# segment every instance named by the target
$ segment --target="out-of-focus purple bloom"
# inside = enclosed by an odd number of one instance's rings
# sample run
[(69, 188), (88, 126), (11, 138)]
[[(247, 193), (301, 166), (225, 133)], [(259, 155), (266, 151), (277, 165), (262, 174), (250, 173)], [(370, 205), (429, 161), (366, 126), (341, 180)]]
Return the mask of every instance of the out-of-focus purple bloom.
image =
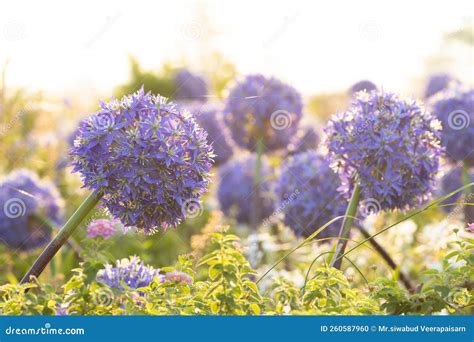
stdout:
[(212, 145), (215, 156), (214, 160), (217, 167), (230, 159), (234, 152), (235, 144), (231, 137), (230, 131), (223, 121), (222, 110), (218, 105), (206, 104), (192, 104), (187, 108), (189, 108), (199, 124), (207, 133), (208, 142)]
[(371, 92), (373, 90), (377, 90), (377, 86), (372, 82), (368, 80), (363, 80), (354, 84), (349, 90), (349, 95), (352, 96), (361, 91)]
[(187, 273), (179, 271), (173, 271), (165, 274), (165, 280), (170, 282), (179, 283), (191, 284), (192, 282), (192, 278)]
[[(448, 171), (441, 179), (439, 183), (438, 196), (441, 197), (447, 195), (463, 186), (462, 173), (462, 167), (458, 167)], [(455, 194), (442, 202), (441, 201), (441, 205), (446, 204), (453, 204), (459, 202), (463, 192), (461, 191)], [(445, 211), (450, 212), (457, 206), (453, 205), (451, 206), (444, 206), (440, 207)], [(474, 182), (474, 173), (471, 171), (471, 182)]]
[(203, 76), (193, 73), (186, 69), (181, 69), (176, 73), (174, 77), (174, 81), (176, 89), (176, 93), (174, 95), (174, 99), (182, 101), (196, 101), (205, 102), (209, 93), (207, 80)]
[(441, 121), (443, 128), (441, 136), (442, 145), (446, 148), (446, 154), (449, 159), (454, 162), (465, 161), (469, 166), (474, 166), (474, 89), (469, 89), (458, 86), (452, 86), (430, 98), (431, 110), (434, 115)]
[(56, 307), (55, 310), (55, 315), (58, 316), (68, 316), (68, 312), (67, 310), (69, 306), (67, 303), (66, 304), (62, 304)]
[(302, 114), (302, 99), (300, 94), (292, 87), (274, 78), (267, 78), (261, 75), (250, 75), (230, 89), (226, 105), (224, 119), (231, 131), (234, 139), (239, 146), (254, 151), (259, 137), (263, 135), (263, 142), (266, 150), (274, 150), (286, 148), (292, 138), (296, 133)]
[[(218, 172), (219, 184), (217, 192), (218, 201), (223, 212), (227, 215), (235, 217), (238, 223), (249, 224), (251, 221), (255, 199), (255, 174), (256, 154), (246, 154), (237, 156), (232, 159), (221, 167)], [(272, 169), (265, 157), (262, 157), (261, 180), (259, 190), (259, 195), (260, 213), (259, 218), (260, 220), (271, 215), (274, 209), (274, 182), (271, 178), (272, 173)]]
[[(319, 228), (335, 217), (344, 215), (348, 203), (338, 191), (339, 179), (336, 173), (331, 169), (328, 160), (313, 150), (292, 156), (283, 163), (278, 180), (276, 193), (279, 199), (279, 207), (284, 215), (284, 223), (295, 231), (296, 235), (307, 237), (313, 233)], [(340, 222), (334, 222), (315, 237), (317, 239), (339, 236)]]
[(434, 74), (429, 78), (425, 91), (425, 98), (428, 98), (437, 93), (447, 88), (453, 83), (455, 84), (459, 84), (459, 81), (454, 78), (450, 75), (446, 73), (436, 73), (438, 74)]
[(471, 233), (474, 233), (474, 223), (470, 223), (466, 228), (466, 232), (467, 231)]
[(101, 237), (106, 240), (115, 234), (116, 230), (116, 226), (118, 222), (116, 220), (102, 219), (93, 220), (89, 225), (87, 229), (87, 237), (92, 238)]
[(154, 279), (158, 279), (159, 282), (163, 282), (164, 276), (159, 274), (160, 270), (144, 264), (138, 256), (131, 256), (131, 257), (119, 260), (117, 260), (115, 266), (109, 264), (105, 265), (105, 268), (99, 271), (96, 278), (98, 282), (104, 283), (110, 287), (124, 291), (124, 288), (123, 284), (130, 288), (134, 288), (134, 289), (148, 286)]
[(185, 212), (182, 207), (188, 200), (198, 201), (200, 196), (207, 191), (213, 155), (212, 147), (207, 143), (207, 134), (196, 122), (190, 113), (182, 110), (162, 97), (144, 93), (142, 88), (140, 91), (121, 100), (112, 100), (108, 103), (101, 103), (102, 109), (88, 118), (82, 127), (71, 151), (73, 159), (74, 172), (80, 172), (86, 187), (103, 195), (102, 201), (114, 217), (119, 219), (125, 226), (134, 226), (146, 233), (153, 233), (159, 228), (167, 229), (176, 226), (184, 218)]
[(404, 209), (421, 204), (429, 198), (434, 187), (439, 166), (439, 160), (443, 150), (440, 146), (440, 123), (414, 101), (403, 99), (393, 93), (377, 92), (359, 92), (355, 97), (351, 106), (347, 111), (335, 115), (330, 121), (326, 130), (327, 138), (326, 145), (332, 165), (340, 176), (342, 185), (340, 189), (346, 197), (350, 197), (354, 184), (357, 180), (362, 188), (361, 199), (378, 201), (381, 210), (392, 209)]
[(288, 155), (292, 155), (315, 149), (319, 146), (320, 139), (319, 135), (314, 127), (309, 125), (303, 125), (298, 131), (296, 135), (292, 140), (288, 148)]
[(40, 180), (34, 172), (26, 169), (20, 169), (12, 172), (3, 179), (0, 184), (0, 241), (2, 241), (12, 248), (24, 250), (30, 250), (46, 244), (51, 239), (51, 232), (49, 227), (41, 223), (43, 219), (51, 221), (54, 224), (61, 224), (63, 219), (62, 213), (63, 205), (62, 200), (55, 186), (51, 183), (44, 180)]

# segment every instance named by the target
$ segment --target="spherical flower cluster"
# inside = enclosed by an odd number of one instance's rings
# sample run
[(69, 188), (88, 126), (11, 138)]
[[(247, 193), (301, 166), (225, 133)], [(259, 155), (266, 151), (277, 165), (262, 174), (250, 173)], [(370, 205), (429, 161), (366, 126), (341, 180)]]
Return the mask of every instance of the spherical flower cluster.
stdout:
[(437, 93), (447, 88), (453, 83), (455, 84), (459, 84), (459, 82), (450, 75), (445, 73), (436, 73), (438, 74), (434, 74), (429, 78), (425, 91), (425, 98), (428, 98)]
[(50, 240), (51, 236), (50, 228), (40, 221), (48, 220), (57, 225), (61, 224), (63, 219), (62, 212), (63, 205), (62, 200), (55, 186), (48, 181), (40, 180), (34, 172), (26, 169), (20, 169), (9, 173), (0, 183), (0, 240), (15, 249), (28, 250), (36, 248), (45, 244)]
[(349, 90), (349, 95), (352, 96), (356, 94), (357, 92), (364, 91), (369, 92), (373, 90), (377, 90), (377, 86), (372, 82), (368, 80), (363, 80), (354, 84)]
[[(348, 203), (338, 191), (339, 179), (336, 173), (331, 169), (328, 160), (313, 150), (292, 156), (283, 163), (278, 180), (276, 192), (279, 199), (279, 207), (284, 215), (284, 223), (295, 231), (298, 236), (308, 237), (319, 228), (335, 217), (344, 215)], [(336, 221), (319, 233), (315, 238), (318, 239), (338, 236), (341, 222)]]
[(319, 135), (314, 127), (309, 125), (305, 125), (300, 128), (288, 147), (288, 154), (292, 155), (296, 154), (317, 148), (319, 144), (320, 140)]
[(207, 104), (203, 105), (190, 105), (189, 108), (195, 117), (198, 123), (207, 133), (208, 142), (213, 146), (215, 157), (214, 159), (216, 167), (224, 163), (232, 157), (235, 148), (235, 144), (232, 139), (229, 129), (224, 123), (221, 109), (216, 105), (211, 105)]
[(73, 159), (74, 172), (80, 172), (86, 187), (104, 196), (102, 200), (111, 214), (127, 226), (134, 226), (146, 233), (153, 233), (159, 228), (167, 229), (176, 226), (184, 217), (183, 204), (190, 200), (197, 201), (206, 190), (209, 180), (213, 154), (212, 149), (207, 142), (207, 135), (203, 129), (199, 127), (190, 113), (181, 110), (158, 95), (144, 94), (143, 89), (138, 92), (121, 100), (113, 100), (109, 103), (102, 103), (100, 111), (90, 116), (82, 127), (71, 151)]
[(326, 130), (327, 137), (326, 146), (331, 160), (341, 179), (342, 185), (340, 189), (346, 197), (350, 197), (355, 181), (359, 182), (362, 190), (361, 197), (367, 200), (377, 201), (381, 209), (406, 209), (411, 206), (419, 205), (429, 198), (435, 183), (435, 177), (439, 167), (439, 158), (444, 152), (440, 146), (440, 123), (414, 101), (403, 99), (392, 93), (379, 92), (361, 93), (357, 94), (349, 110), (338, 114), (331, 119)]
[(176, 93), (174, 95), (175, 99), (183, 101), (199, 101), (204, 102), (207, 100), (208, 92), (208, 87), (207, 80), (203, 77), (197, 74), (193, 73), (186, 69), (181, 69), (176, 73), (174, 77), (174, 81), (176, 89)]
[(131, 257), (119, 260), (117, 260), (115, 267), (109, 264), (105, 265), (105, 269), (99, 270), (96, 277), (97, 281), (105, 284), (113, 288), (124, 290), (123, 284), (130, 288), (138, 288), (148, 286), (153, 280), (158, 279), (159, 283), (164, 281), (163, 275), (160, 275), (160, 270), (144, 264), (138, 256), (131, 256)]
[(441, 121), (443, 129), (441, 137), (442, 144), (446, 149), (446, 156), (453, 162), (465, 161), (469, 165), (474, 165), (474, 89), (466, 89), (459, 86), (453, 86), (435, 95), (430, 99), (431, 109), (432, 113)]
[(115, 220), (100, 219), (92, 221), (88, 226), (87, 229), (87, 237), (92, 238), (101, 237), (106, 240), (115, 234), (116, 230), (116, 225), (119, 223)]
[(302, 114), (302, 99), (300, 94), (292, 87), (274, 78), (267, 78), (261, 75), (249, 75), (242, 81), (238, 83), (230, 90), (226, 105), (224, 118), (232, 133), (233, 138), (239, 146), (254, 151), (259, 137), (263, 138), (265, 150), (274, 150), (286, 148), (291, 139), (296, 133)]
[(165, 274), (165, 280), (171, 282), (177, 283), (190, 284), (192, 283), (192, 279), (187, 273), (179, 271), (173, 271)]
[[(442, 178), (441, 178), (437, 195), (440, 197), (445, 196), (458, 189), (463, 186), (462, 173), (462, 167), (458, 167), (448, 171)], [(464, 192), (460, 191), (450, 197), (442, 202), (441, 201), (441, 205), (458, 203), (463, 193)], [(448, 206), (444, 206), (440, 207), (445, 211), (450, 212), (457, 206), (453, 205)], [(474, 182), (474, 172), (471, 172), (470, 176), (471, 178), (470, 182)]]
[[(246, 154), (234, 158), (220, 168), (218, 173), (219, 183), (217, 195), (221, 210), (227, 215), (235, 217), (239, 223), (250, 224), (255, 204), (255, 174), (256, 154)], [(259, 221), (271, 215), (274, 209), (274, 181), (270, 178), (272, 174), (272, 170), (266, 158), (262, 158), (261, 179), (258, 193), (259, 195), (258, 202), (260, 206)]]

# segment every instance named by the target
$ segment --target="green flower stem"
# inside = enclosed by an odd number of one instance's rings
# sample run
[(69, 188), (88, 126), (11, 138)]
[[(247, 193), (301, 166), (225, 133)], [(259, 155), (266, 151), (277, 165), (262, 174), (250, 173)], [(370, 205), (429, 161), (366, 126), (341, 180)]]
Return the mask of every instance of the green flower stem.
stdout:
[(399, 275), (399, 280), (401, 281), (408, 291), (413, 292), (414, 288), (409, 279), (407, 275), (401, 271), (395, 262), (387, 251), (373, 238), (369, 232), (362, 227), (358, 227), (359, 231), (360, 231), (366, 240), (367, 238), (369, 242), (379, 254), (393, 270), (398, 271)]
[[(55, 232), (57, 229), (56, 225), (50, 220), (40, 215), (32, 214), (32, 219), (40, 225), (44, 226), (52, 232)], [(72, 250), (73, 250), (77, 257), (79, 257), (81, 252), (81, 248), (73, 238), (70, 238), (66, 243), (67, 246)], [(54, 260), (53, 258), (52, 263)]]
[(352, 225), (353, 220), (356, 214), (360, 198), (360, 187), (356, 182), (350, 201), (346, 210), (345, 216), (343, 221), (341, 230), (334, 255), (331, 262), (330, 266), (339, 269), (341, 268), (342, 260), (342, 256), (345, 250)]
[(254, 188), (253, 209), (251, 217), (251, 227), (252, 231), (256, 231), (258, 224), (260, 220), (261, 210), (260, 202), (260, 186), (262, 170), (262, 156), (264, 152), (263, 138), (261, 134), (257, 141), (256, 150), (255, 175), (254, 184)]
[[(464, 205), (464, 214), (466, 226), (467, 225), (474, 222), (474, 206), (470, 205)], [(467, 163), (468, 162), (464, 162), (462, 172), (462, 182), (464, 186), (465, 186), (471, 183), (471, 179), (469, 167)], [(469, 203), (474, 203), (474, 186), (464, 188), (464, 202)]]
[(19, 284), (24, 284), (30, 281), (30, 276), (38, 277), (49, 263), (60, 248), (66, 243), (68, 239), (82, 221), (97, 204), (101, 197), (101, 196), (95, 193), (91, 193), (83, 202), (62, 228), (57, 235), (48, 245), (25, 275)]

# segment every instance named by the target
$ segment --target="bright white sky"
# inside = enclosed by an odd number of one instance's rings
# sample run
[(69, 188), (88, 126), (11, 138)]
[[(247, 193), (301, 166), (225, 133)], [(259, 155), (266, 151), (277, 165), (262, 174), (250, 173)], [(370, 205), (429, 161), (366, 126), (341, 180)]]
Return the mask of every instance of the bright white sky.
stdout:
[[(182, 61), (184, 57), (193, 64), (207, 51), (218, 50), (235, 63), (241, 73), (260, 72), (279, 77), (291, 83), (305, 94), (344, 89), (361, 78), (368, 78), (388, 89), (409, 92), (414, 91), (414, 81), (420, 80), (427, 73), (426, 62), (446, 48), (442, 43), (442, 34), (458, 29), (471, 20), (474, 12), (474, 1), (415, 1), (411, 0), (373, 1), (242, 1), (131, 1), (28, 1), (8, 0), (0, 4), (0, 64), (10, 58), (7, 79), (8, 84), (43, 90), (60, 96), (79, 91), (110, 94), (113, 87), (128, 78), (128, 54), (136, 56), (146, 68), (157, 68), (166, 60)], [(472, 51), (465, 49), (461, 58), (468, 70), (456, 65), (449, 66), (458, 77), (472, 79)]]

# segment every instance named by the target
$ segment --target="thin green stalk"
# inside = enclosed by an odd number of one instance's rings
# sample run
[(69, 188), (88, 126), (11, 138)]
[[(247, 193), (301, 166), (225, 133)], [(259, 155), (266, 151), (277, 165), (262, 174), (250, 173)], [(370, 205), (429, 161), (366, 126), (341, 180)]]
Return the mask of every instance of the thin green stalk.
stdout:
[[(466, 205), (462, 208), (464, 208), (464, 216), (466, 225), (470, 224), (470, 223), (474, 222), (474, 207), (473, 207), (469, 205)], [(463, 185), (468, 185), (471, 181), (471, 177), (469, 167), (466, 161), (463, 163), (462, 176), (462, 181)], [(464, 202), (469, 203), (470, 203), (474, 202), (474, 196), (473, 187), (466, 187), (463, 192), (464, 192)]]
[(260, 219), (261, 212), (260, 207), (260, 186), (262, 175), (262, 157), (264, 150), (263, 137), (260, 135), (257, 141), (256, 150), (255, 173), (254, 185), (253, 206), (251, 221), (251, 227), (252, 231), (256, 231), (261, 218)]
[[(50, 220), (40, 215), (34, 214), (33, 213), (32, 218), (32, 219), (38, 223), (38, 224), (43, 225), (52, 232), (56, 232), (57, 228), (54, 223)], [(77, 257), (80, 257), (81, 249), (81, 248), (73, 238), (70, 238), (66, 243), (67, 246), (75, 253)]]
[(25, 275), (19, 284), (24, 284), (30, 281), (30, 276), (38, 277), (52, 259), (57, 252), (65, 243), (82, 221), (97, 204), (101, 196), (95, 193), (91, 193), (82, 203), (72, 216), (69, 219), (57, 235), (48, 245)]
[(330, 266), (339, 269), (341, 268), (342, 260), (343, 260), (342, 256), (344, 253), (352, 226), (353, 220), (356, 214), (360, 198), (360, 186), (356, 183), (349, 203), (346, 211), (339, 237), (339, 239), (336, 246), (336, 250), (331, 262)]

